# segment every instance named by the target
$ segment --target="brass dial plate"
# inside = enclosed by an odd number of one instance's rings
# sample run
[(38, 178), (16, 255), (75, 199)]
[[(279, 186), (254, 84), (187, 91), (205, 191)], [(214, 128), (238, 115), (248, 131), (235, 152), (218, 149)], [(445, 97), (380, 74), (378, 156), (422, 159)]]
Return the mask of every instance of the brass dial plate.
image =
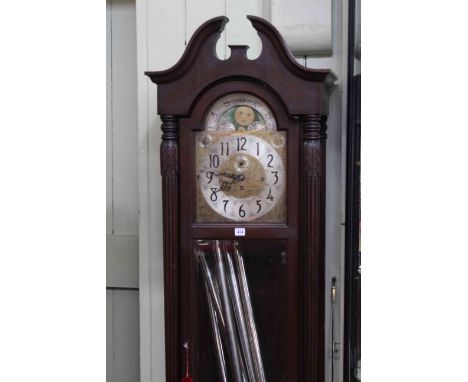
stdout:
[(272, 131), (238, 132), (233, 133), (220, 131), (198, 133), (196, 139), (198, 198), (197, 221), (251, 221), (256, 220), (274, 222), (285, 221), (285, 193), (286, 183), (285, 160), (286, 136), (285, 132)]

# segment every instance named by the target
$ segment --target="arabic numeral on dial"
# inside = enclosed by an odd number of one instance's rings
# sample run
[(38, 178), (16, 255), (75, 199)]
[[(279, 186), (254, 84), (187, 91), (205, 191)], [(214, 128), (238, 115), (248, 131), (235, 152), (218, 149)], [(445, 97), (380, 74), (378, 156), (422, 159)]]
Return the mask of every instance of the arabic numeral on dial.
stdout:
[(258, 157), (259, 155), (259, 150), (260, 152), (259, 147), (259, 142), (256, 142), (257, 154)]
[(206, 176), (209, 180), (208, 184), (210, 184), (212, 182), (213, 178), (214, 172), (208, 171), (207, 173), (206, 171)]
[(245, 218), (246, 212), (243, 208), (244, 204), (242, 204), (239, 209), (239, 216), (243, 218), (244, 216)]
[(217, 192), (220, 191), (216, 188), (210, 188), (212, 192), (212, 194), (210, 196), (210, 200), (214, 202), (217, 201)]
[(274, 199), (273, 195), (271, 193), (271, 187), (269, 190), (269, 193), (266, 199), (270, 200), (271, 201), (275, 200)]
[(257, 215), (261, 210), (262, 208), (261, 204), (261, 200), (257, 200), (256, 203), (258, 207), (257, 212), (256, 210)]
[(224, 211), (226, 214), (227, 210), (226, 212), (227, 205), (229, 201), (230, 200), (223, 200), (224, 206)]
[(247, 140), (245, 137), (239, 137), (241, 138), (237, 138), (237, 151), (246, 151), (245, 144), (246, 146)]
[[(229, 142), (222, 142), (221, 145), (221, 155), (225, 155), (229, 156)], [(226, 152), (226, 153), (223, 152), (227, 151)]]
[(267, 157), (268, 159), (269, 157), (269, 163), (268, 161), (267, 167), (272, 168), (274, 167), (271, 164), (274, 158), (272, 154), (268, 154)]
[(210, 154), (209, 158), (210, 166), (211, 167), (218, 168), (219, 166), (219, 158), (218, 154)]
[(278, 175), (278, 171), (271, 171), (271, 173), (275, 176), (275, 180), (274, 185), (275, 185), (277, 184), (279, 179)]

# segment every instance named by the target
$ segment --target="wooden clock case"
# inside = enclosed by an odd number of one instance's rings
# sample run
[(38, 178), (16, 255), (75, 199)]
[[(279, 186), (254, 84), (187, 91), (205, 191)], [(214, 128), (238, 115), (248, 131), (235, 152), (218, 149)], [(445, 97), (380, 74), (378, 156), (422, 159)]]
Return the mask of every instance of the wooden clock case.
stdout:
[[(193, 239), (234, 239), (234, 227), (246, 227), (246, 239), (281, 240), (287, 242), (288, 262), (286, 272), (286, 309), (278, 309), (278, 313), (285, 322), (284, 348), (275, 350), (282, 353), (281, 372), (268, 380), (275, 381), (324, 381), (325, 335), (324, 331), (325, 297), (324, 226), (325, 216), (325, 146), (329, 91), (336, 78), (330, 70), (312, 70), (299, 65), (286, 46), (278, 31), (268, 22), (258, 17), (248, 16), (262, 43), (262, 52), (256, 60), (248, 60), (246, 53), (248, 46), (230, 46), (231, 54), (227, 60), (218, 59), (215, 52), (216, 43), (228, 19), (224, 17), (213, 18), (205, 23), (195, 32), (179, 62), (168, 70), (144, 73), (158, 86), (158, 112), (162, 119), (161, 166), (163, 209), (166, 381), (173, 382), (180, 381), (184, 371), (183, 342), (187, 340), (191, 345), (191, 371), (195, 381), (203, 381), (203, 371), (207, 366), (198, 348), (209, 332), (201, 332), (200, 303), (197, 265), (193, 258)], [(214, 101), (229, 93), (248, 93), (263, 99), (274, 112), (279, 130), (287, 130), (287, 222), (283, 224), (273, 223), (237, 222), (217, 224), (197, 223), (195, 218), (194, 133), (202, 129), (205, 114)]]

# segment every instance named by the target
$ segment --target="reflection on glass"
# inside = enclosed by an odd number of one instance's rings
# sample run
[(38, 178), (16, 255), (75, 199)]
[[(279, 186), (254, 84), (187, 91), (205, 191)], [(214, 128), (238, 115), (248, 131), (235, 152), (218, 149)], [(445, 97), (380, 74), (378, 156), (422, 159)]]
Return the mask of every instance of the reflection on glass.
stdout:
[(195, 255), (200, 267), (203, 277), (213, 338), (220, 378), (224, 382), (229, 380), (229, 374), (234, 382), (265, 382), (265, 375), (262, 358), (252, 306), (249, 287), (247, 280), (243, 256), (236, 241), (226, 241), (214, 240), (206, 241), (198, 240), (195, 246)]

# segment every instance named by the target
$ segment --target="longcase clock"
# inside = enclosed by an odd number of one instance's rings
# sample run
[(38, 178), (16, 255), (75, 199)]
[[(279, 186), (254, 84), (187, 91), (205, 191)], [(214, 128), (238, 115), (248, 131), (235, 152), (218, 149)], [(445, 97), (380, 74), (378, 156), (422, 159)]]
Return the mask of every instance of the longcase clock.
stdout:
[(166, 381), (179, 382), (185, 377), (201, 382), (324, 381), (324, 330), (325, 296), (324, 267), (325, 145), (329, 90), (336, 78), (329, 70), (308, 69), (298, 65), (274, 26), (259, 17), (248, 16), (262, 42), (262, 52), (256, 60), (248, 60), (246, 53), (248, 46), (230, 46), (231, 54), (227, 60), (218, 59), (215, 52), (216, 43), (228, 19), (220, 17), (209, 20), (196, 31), (179, 62), (168, 70), (146, 73), (158, 87), (158, 112), (162, 120), (161, 167), (162, 180), (164, 245)]

